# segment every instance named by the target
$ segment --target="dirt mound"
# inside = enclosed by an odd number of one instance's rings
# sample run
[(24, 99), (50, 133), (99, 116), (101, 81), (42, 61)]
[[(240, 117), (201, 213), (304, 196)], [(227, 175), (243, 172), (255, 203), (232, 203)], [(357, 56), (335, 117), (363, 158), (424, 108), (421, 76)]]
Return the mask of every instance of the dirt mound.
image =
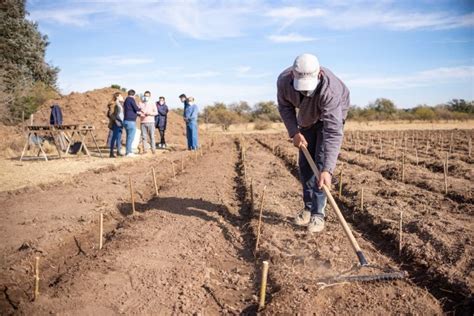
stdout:
[[(96, 129), (96, 134), (100, 143), (105, 144), (108, 132), (108, 120), (106, 116), (107, 109), (107, 105), (115, 92), (121, 92), (125, 96), (127, 95), (120, 90), (109, 88), (102, 88), (89, 91), (82, 93), (73, 92), (68, 95), (58, 98), (49, 100), (44, 103), (34, 115), (33, 125), (49, 125), (50, 107), (53, 104), (59, 104), (62, 110), (64, 124), (92, 124)], [(21, 148), (24, 142), (21, 125), (11, 127), (5, 126), (0, 126), (0, 137), (4, 140), (0, 147), (0, 155), (10, 157), (17, 155)], [(181, 117), (173, 112), (169, 112), (168, 119), (167, 142), (171, 144), (182, 146), (185, 144), (185, 126)]]

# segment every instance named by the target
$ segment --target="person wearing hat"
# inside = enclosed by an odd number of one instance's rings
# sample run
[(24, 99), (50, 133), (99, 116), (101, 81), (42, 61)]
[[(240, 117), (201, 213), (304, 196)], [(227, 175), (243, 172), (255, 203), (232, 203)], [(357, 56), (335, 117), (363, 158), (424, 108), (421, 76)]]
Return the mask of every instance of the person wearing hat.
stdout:
[(304, 208), (296, 214), (295, 223), (301, 226), (307, 226), (310, 233), (323, 231), (324, 227), (326, 197), (322, 189), (323, 184), (330, 187), (332, 174), (333, 174), (343, 138), (343, 128), (350, 104), (349, 91), (342, 81), (328, 69), (320, 66), (317, 57), (311, 54), (301, 54), (295, 60), (293, 66), (286, 69), (279, 75), (277, 82), (277, 96), (279, 112), (294, 146), (298, 148), (302, 145), (306, 146), (315, 161), (320, 172), (319, 183), (315, 182), (315, 177), (310, 166), (302, 152), (300, 152), (299, 159), (300, 178), (302, 183)]

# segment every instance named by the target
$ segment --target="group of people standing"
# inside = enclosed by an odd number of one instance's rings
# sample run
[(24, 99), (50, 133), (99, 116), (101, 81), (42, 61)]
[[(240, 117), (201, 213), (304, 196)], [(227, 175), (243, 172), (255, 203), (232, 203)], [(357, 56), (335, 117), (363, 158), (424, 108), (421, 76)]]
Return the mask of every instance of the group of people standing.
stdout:
[[(165, 137), (165, 133), (167, 125), (167, 117), (169, 110), (164, 97), (160, 96), (158, 102), (154, 103), (151, 99), (151, 91), (145, 91), (138, 105), (135, 99), (135, 90), (129, 90), (125, 99), (120, 92), (114, 93), (112, 101), (108, 105), (108, 109), (107, 116), (109, 120), (109, 135), (107, 143), (110, 148), (110, 157), (124, 156), (121, 150), (121, 143), (123, 129), (125, 129), (126, 135), (126, 147), (125, 156), (130, 157), (136, 156), (133, 150), (133, 146), (136, 133), (136, 122), (138, 117), (140, 118), (141, 140), (143, 144), (143, 149), (142, 153), (147, 153), (150, 149), (152, 153), (156, 153), (155, 129), (158, 129), (160, 136), (160, 141), (157, 148), (167, 148)], [(187, 127), (186, 132), (189, 150), (194, 150), (198, 149), (198, 136), (197, 127), (198, 109), (193, 97), (187, 97), (183, 94), (179, 97), (184, 106), (184, 118)], [(117, 154), (114, 153), (116, 148)]]

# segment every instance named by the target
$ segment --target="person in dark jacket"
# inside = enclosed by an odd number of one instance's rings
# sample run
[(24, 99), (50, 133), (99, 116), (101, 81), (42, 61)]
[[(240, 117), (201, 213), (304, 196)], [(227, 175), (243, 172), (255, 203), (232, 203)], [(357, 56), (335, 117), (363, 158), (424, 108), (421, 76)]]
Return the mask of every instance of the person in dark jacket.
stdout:
[(328, 69), (320, 66), (319, 62), (316, 56), (309, 54), (302, 54), (295, 59), (293, 66), (286, 69), (279, 75), (277, 83), (277, 95), (279, 112), (287, 130), (289, 137), (293, 139), (293, 144), (301, 150), (301, 146), (305, 146), (312, 156), (319, 170), (319, 183), (315, 182), (315, 177), (309, 163), (301, 152), (299, 158), (300, 175), (303, 189), (303, 196), (304, 208), (295, 216), (295, 224), (300, 225), (307, 225), (310, 233), (323, 231), (324, 226), (326, 198), (322, 185), (331, 186), (331, 179), (343, 139), (343, 126), (350, 106), (349, 91), (345, 84)]
[(57, 104), (53, 104), (51, 107), (50, 121), (50, 125), (59, 126), (61, 126), (63, 123), (63, 118), (62, 111), (59, 105)]
[(126, 133), (126, 157), (132, 157), (136, 155), (132, 151), (132, 143), (134, 139), (136, 131), (136, 120), (138, 116), (142, 114), (139, 107), (137, 105), (135, 99), (135, 90), (129, 90), (128, 95), (124, 102), (124, 118), (123, 125), (125, 129)]
[(121, 152), (121, 139), (123, 127), (124, 113), (122, 104), (124, 100), (120, 92), (116, 92), (113, 96), (114, 106), (111, 111), (109, 118), (109, 126), (111, 126), (113, 131), (111, 140), (110, 151), (110, 157), (115, 159), (114, 148), (116, 144), (117, 150), (117, 156), (124, 156)]
[(160, 144), (157, 146), (160, 148), (165, 148), (167, 147), (165, 139), (165, 132), (167, 124), (167, 115), (169, 110), (167, 104), (166, 106), (165, 97), (161, 96), (160, 95), (159, 101), (156, 103), (158, 114), (155, 118), (155, 125), (158, 130), (159, 130), (160, 136)]
[[(63, 125), (63, 118), (62, 111), (59, 105), (54, 103), (51, 107), (50, 121), (50, 125), (56, 126), (60, 126)], [(54, 137), (56, 143), (60, 146), (61, 150), (65, 151), (67, 147), (66, 140), (64, 135), (62, 131), (60, 131), (58, 135)]]

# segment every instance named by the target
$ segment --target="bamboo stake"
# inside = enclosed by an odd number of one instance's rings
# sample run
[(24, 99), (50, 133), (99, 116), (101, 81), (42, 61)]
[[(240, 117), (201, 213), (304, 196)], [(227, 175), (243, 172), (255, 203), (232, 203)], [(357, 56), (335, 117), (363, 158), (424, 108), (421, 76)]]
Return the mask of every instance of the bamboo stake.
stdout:
[(266, 190), (266, 186), (264, 186), (260, 204), (259, 217), (257, 229), (257, 234), (255, 248), (255, 255), (257, 254), (260, 236), (261, 227), (262, 221), (262, 217), (264, 201), (265, 194)]
[(99, 218), (99, 250), (102, 249), (103, 245), (103, 214), (101, 211)]
[(429, 139), (427, 139), (426, 150), (425, 154), (428, 155), (429, 143)]
[(134, 195), (133, 186), (130, 174), (129, 176), (129, 185), (131, 198), (132, 210), (132, 214), (136, 213), (135, 212), (135, 200)]
[(402, 153), (402, 164), (401, 177), (401, 181), (404, 182), (405, 176), (405, 150), (403, 150)]
[(253, 178), (251, 178), (250, 181), (250, 205), (252, 215), (254, 211), (254, 197), (253, 182)]
[(173, 179), (176, 179), (176, 173), (174, 163), (175, 162), (171, 161), (172, 171), (173, 175)]
[(470, 136), (468, 144), (468, 154), (469, 158), (471, 158), (472, 144), (472, 139)]
[(448, 164), (449, 158), (449, 154), (447, 151), (446, 156), (446, 173), (448, 173), (449, 167), (449, 162)]
[(40, 259), (37, 255), (35, 258), (35, 275), (34, 280), (35, 278), (34, 296), (34, 300), (37, 300), (39, 296), (39, 279), (40, 281), (39, 274), (39, 259)]
[(267, 261), (263, 261), (262, 277), (261, 284), (260, 293), (259, 308), (261, 309), (265, 307), (266, 292), (267, 282), (268, 272), (269, 266), (269, 262)]
[(156, 178), (155, 168), (153, 166), (152, 169), (152, 173), (154, 185), (156, 198), (157, 196), (158, 198), (158, 188)]
[(445, 191), (446, 196), (448, 193), (448, 186), (447, 173), (447, 169), (446, 162), (443, 162), (444, 172), (444, 177)]
[(418, 153), (417, 149), (415, 146), (415, 150), (416, 162), (416, 166), (418, 166), (419, 162)]
[(365, 209), (364, 208), (364, 189), (362, 186), (361, 191), (360, 206), (361, 210)]
[(34, 123), (34, 114), (31, 114), (30, 119), (30, 125), (33, 125)]
[(341, 165), (341, 169), (339, 177), (339, 199), (341, 199), (342, 195), (342, 183), (343, 173), (343, 169)]
[(402, 227), (403, 215), (403, 211), (400, 211), (399, 229), (399, 256), (401, 256), (402, 250), (402, 236), (403, 232)]

